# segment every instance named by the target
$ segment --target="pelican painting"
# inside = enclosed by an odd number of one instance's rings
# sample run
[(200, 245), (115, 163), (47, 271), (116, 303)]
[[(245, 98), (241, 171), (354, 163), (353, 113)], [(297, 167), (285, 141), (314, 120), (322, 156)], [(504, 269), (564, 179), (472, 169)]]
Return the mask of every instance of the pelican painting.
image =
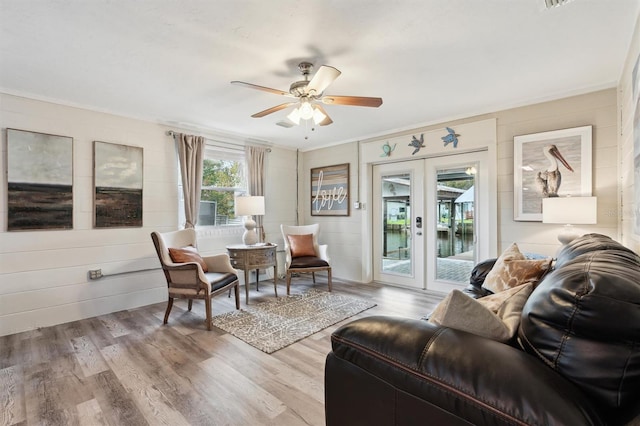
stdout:
[(543, 149), (543, 154), (549, 161), (549, 165), (546, 170), (538, 172), (535, 179), (536, 185), (543, 197), (558, 197), (558, 191), (561, 185), (562, 177), (559, 167), (558, 162), (562, 163), (563, 166), (571, 172), (575, 172), (573, 169), (568, 163), (555, 145), (546, 145)]

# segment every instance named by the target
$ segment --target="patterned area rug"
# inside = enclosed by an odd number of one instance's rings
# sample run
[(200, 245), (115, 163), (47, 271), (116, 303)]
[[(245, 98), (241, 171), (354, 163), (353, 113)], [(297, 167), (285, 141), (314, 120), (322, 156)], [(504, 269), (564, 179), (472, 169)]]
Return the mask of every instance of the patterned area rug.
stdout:
[(213, 324), (251, 345), (269, 354), (274, 352), (354, 315), (377, 305), (376, 304), (351, 297), (312, 289), (304, 294), (281, 297), (269, 301), (247, 306), (239, 311), (234, 311), (213, 317)]

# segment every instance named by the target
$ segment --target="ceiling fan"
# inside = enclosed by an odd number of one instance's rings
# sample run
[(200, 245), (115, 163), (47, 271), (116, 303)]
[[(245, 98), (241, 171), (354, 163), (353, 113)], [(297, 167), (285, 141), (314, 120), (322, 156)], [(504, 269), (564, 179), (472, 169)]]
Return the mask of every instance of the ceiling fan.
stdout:
[(333, 122), (321, 104), (374, 107), (379, 107), (383, 102), (380, 97), (339, 96), (324, 95), (324, 90), (342, 73), (335, 68), (327, 65), (322, 65), (310, 80), (309, 77), (313, 68), (313, 64), (306, 62), (302, 62), (297, 66), (305, 79), (290, 84), (289, 92), (239, 81), (232, 81), (231, 84), (264, 91), (283, 96), (296, 99), (267, 109), (254, 114), (250, 117), (259, 118), (295, 105), (297, 107), (286, 117), (296, 124), (300, 124), (300, 119), (307, 120), (313, 119), (315, 125), (326, 126)]

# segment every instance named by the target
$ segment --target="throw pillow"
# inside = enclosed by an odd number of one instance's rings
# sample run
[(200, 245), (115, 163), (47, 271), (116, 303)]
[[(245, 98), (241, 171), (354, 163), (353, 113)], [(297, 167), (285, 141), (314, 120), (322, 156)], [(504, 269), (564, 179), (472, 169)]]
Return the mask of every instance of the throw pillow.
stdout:
[(495, 293), (523, 285), (529, 283), (536, 285), (549, 269), (551, 265), (551, 258), (539, 259), (527, 259), (520, 251), (516, 243), (514, 243), (503, 252), (487, 275), (482, 286), (482, 287)]
[(316, 256), (313, 241), (313, 234), (306, 234), (302, 235), (287, 235), (287, 240), (288, 238), (292, 258), (302, 257), (309, 256)]
[[(472, 333), (483, 337), (502, 342), (507, 342), (514, 337), (519, 325), (521, 313), (525, 303), (533, 288), (533, 284), (528, 284), (510, 290), (503, 295), (503, 300), (499, 303), (495, 300), (481, 304), (481, 299), (476, 300), (457, 290), (451, 291), (432, 313), (428, 321), (435, 324)], [(496, 312), (491, 311), (495, 308)]]
[(199, 254), (196, 248), (192, 246), (188, 246), (181, 248), (169, 248), (169, 253), (171, 258), (173, 262), (178, 263), (183, 263), (194, 262), (199, 263), (203, 271), (204, 272), (208, 272), (208, 267), (204, 260)]

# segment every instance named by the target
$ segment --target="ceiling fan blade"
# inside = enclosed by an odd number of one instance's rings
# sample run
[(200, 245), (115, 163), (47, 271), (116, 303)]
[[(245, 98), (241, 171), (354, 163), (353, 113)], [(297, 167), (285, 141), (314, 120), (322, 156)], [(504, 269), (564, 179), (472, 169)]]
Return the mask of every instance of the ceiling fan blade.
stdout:
[(320, 123), (317, 124), (320, 126), (324, 126), (329, 125), (333, 123), (332, 119), (331, 119), (326, 111), (321, 105), (315, 103), (314, 108), (316, 108), (326, 116)]
[(290, 102), (282, 104), (281, 104), (262, 111), (254, 114), (250, 117), (256, 118), (260, 118), (270, 114), (281, 110), (293, 105), (297, 104), (297, 102)]
[(340, 71), (333, 67), (325, 65), (322, 65), (315, 74), (307, 86), (307, 93), (316, 95), (320, 95), (341, 73)]
[(366, 107), (379, 107), (383, 102), (382, 98), (376, 97), (368, 97), (346, 96), (324, 96), (321, 100), (324, 104), (333, 105), (365, 106)]
[(280, 90), (248, 83), (239, 81), (231, 81), (231, 84), (243, 87), (259, 90), (279, 95), (290, 97), (296, 97), (288, 92)]

